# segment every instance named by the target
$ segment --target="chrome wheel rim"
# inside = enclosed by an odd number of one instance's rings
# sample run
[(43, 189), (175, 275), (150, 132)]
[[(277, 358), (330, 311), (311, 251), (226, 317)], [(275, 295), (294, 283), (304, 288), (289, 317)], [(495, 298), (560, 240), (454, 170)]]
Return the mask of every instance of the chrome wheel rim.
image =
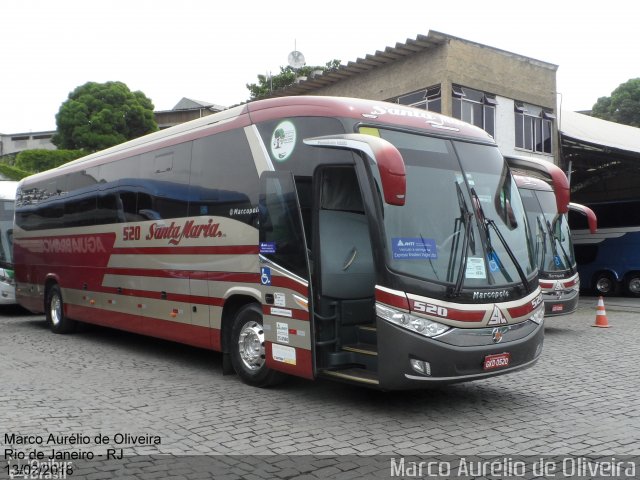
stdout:
[(247, 323), (243, 326), (239, 336), (238, 345), (240, 357), (245, 368), (249, 371), (255, 372), (261, 368), (265, 362), (264, 337), (264, 332), (262, 326), (257, 321), (252, 321)]
[(640, 294), (640, 277), (635, 277), (631, 279), (630, 280), (628, 284), (628, 290), (635, 295)]
[(602, 293), (608, 293), (611, 291), (612, 285), (611, 280), (607, 278), (601, 278), (597, 280), (596, 286), (597, 290)]
[(51, 321), (54, 326), (58, 326), (61, 322), (62, 318), (62, 301), (58, 295), (54, 295), (52, 298), (50, 307)]

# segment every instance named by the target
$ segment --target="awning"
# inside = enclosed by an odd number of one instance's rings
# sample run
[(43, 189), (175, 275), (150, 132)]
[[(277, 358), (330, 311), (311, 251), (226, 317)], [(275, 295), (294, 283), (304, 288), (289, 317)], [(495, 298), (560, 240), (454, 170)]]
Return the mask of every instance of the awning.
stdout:
[(561, 116), (558, 126), (564, 141), (571, 140), (584, 143), (594, 147), (601, 147), (621, 150), (629, 152), (640, 153), (640, 128), (633, 127), (603, 120), (575, 112), (563, 110)]

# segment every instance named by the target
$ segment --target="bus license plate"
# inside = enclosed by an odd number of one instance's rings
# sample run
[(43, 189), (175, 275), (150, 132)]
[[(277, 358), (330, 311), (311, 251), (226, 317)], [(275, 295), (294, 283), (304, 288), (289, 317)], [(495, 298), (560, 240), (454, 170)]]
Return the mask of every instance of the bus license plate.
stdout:
[(510, 360), (510, 353), (503, 353), (499, 354), (490, 355), (486, 356), (484, 360), (484, 370), (489, 370), (499, 368), (508, 367)]

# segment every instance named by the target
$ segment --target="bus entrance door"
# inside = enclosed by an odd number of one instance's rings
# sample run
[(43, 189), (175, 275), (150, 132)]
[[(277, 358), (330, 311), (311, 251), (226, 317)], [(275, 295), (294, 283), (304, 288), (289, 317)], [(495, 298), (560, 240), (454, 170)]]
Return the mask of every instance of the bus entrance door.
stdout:
[(314, 378), (313, 345), (314, 331), (313, 316), (311, 312), (311, 291), (309, 259), (299, 200), (293, 176), (290, 172), (279, 172), (267, 171), (261, 175), (261, 192), (259, 204), (260, 230), (260, 281), (263, 298), (262, 302), (266, 363), (269, 368), (305, 378)]

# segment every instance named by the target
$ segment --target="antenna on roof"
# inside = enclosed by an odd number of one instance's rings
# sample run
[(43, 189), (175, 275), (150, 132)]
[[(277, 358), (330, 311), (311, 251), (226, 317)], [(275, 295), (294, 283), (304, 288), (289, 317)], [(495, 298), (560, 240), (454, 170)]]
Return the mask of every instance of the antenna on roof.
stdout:
[(305, 58), (301, 51), (296, 50), (296, 44), (294, 39), (294, 50), (288, 54), (288, 65), (297, 70), (305, 65)]

